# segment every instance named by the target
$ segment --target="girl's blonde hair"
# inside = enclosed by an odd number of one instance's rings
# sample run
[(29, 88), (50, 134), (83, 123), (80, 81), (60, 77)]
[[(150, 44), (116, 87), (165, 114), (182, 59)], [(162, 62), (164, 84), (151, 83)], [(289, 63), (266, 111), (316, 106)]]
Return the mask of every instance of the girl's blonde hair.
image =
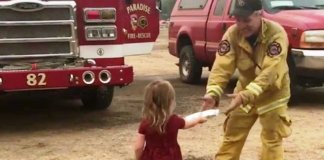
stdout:
[(151, 123), (151, 127), (161, 134), (165, 132), (165, 125), (173, 111), (175, 100), (175, 91), (170, 82), (163, 80), (155, 80), (147, 85), (145, 88), (144, 99), (143, 118), (147, 120)]

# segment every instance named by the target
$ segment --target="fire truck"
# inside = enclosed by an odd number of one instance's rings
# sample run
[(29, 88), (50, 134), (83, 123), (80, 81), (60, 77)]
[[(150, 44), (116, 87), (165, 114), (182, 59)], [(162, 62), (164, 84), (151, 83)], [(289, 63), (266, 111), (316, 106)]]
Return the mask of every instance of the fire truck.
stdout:
[(73, 90), (82, 101), (85, 108), (101, 110), (107, 108), (111, 103), (115, 86), (126, 86), (134, 80), (133, 67), (126, 64), (123, 57), (150, 53), (159, 33), (159, 2), (155, 0), (0, 0), (0, 89), (1, 93), (28, 91), (47, 90)]

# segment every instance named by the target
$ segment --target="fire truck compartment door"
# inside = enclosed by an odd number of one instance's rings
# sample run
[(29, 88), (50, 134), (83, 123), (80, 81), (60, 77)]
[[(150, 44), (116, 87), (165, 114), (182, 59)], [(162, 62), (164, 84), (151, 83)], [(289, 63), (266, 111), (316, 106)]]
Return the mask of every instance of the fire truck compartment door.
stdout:
[(150, 0), (133, 0), (132, 3), (126, 3), (125, 10), (125, 16), (123, 19), (123, 32), (125, 36), (124, 46), (123, 51), (125, 56), (131, 55), (148, 54), (152, 51), (154, 43), (159, 35), (159, 10), (158, 5), (159, 5), (158, 1)]

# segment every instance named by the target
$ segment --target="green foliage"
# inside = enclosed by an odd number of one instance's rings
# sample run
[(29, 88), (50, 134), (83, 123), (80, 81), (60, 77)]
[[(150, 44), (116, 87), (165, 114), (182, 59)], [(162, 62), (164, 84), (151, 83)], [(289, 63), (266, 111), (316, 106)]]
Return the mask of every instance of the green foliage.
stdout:
[(161, 19), (166, 20), (170, 18), (170, 15), (172, 11), (174, 5), (176, 1), (177, 0), (161, 0), (162, 4), (162, 11), (160, 17)]

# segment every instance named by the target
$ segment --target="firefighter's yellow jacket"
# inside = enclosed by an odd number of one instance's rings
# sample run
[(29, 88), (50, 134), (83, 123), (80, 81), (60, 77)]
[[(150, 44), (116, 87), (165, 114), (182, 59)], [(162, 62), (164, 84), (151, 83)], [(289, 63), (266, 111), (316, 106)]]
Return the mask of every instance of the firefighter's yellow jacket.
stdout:
[(207, 93), (219, 99), (222, 94), (224, 89), (235, 70), (238, 69), (239, 73), (238, 81), (234, 92), (240, 94), (243, 99), (243, 106), (240, 107), (246, 112), (250, 112), (251, 107), (257, 107), (257, 111), (260, 115), (270, 111), (287, 105), (290, 97), (290, 83), (288, 71), (288, 66), (286, 62), (288, 47), (288, 39), (285, 30), (278, 24), (265, 19), (262, 19), (262, 27), (253, 48), (249, 43), (239, 32), (236, 25), (231, 26), (227, 31), (219, 45), (218, 53), (209, 77), (207, 87)]

